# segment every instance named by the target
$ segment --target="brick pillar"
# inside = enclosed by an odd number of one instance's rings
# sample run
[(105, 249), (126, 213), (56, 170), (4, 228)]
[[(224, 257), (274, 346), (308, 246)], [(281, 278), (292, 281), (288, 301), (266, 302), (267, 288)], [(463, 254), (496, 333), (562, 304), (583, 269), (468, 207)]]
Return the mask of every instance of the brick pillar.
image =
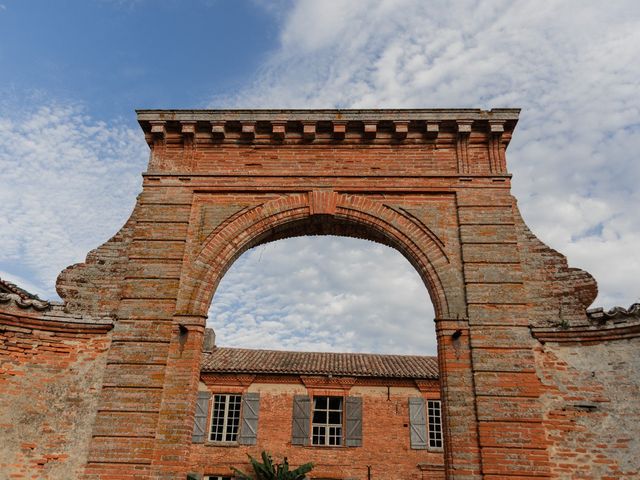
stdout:
[(493, 479), (530, 477), (543, 478), (549, 476), (548, 457), (539, 397), (542, 393), (542, 385), (536, 374), (533, 352), (534, 341), (529, 330), (533, 302), (525, 286), (522, 258), (514, 222), (513, 199), (506, 187), (492, 187), (476, 192), (460, 191), (457, 197), (468, 311), (468, 320), (475, 399), (477, 407), (478, 437), (484, 478)]
[(195, 407), (201, 364), (201, 351), (203, 343), (206, 317), (175, 315), (174, 320), (160, 408), (152, 462), (152, 479), (168, 479), (186, 478), (193, 426)]
[(120, 311), (124, 319), (117, 322), (114, 329), (103, 382), (85, 473), (85, 480), (98, 480), (118, 478), (143, 479), (149, 478), (153, 454), (155, 432), (164, 381), (165, 368), (172, 325), (172, 313), (175, 309), (175, 301), (132, 298), (123, 300)]
[[(543, 387), (536, 373), (531, 334), (528, 325), (505, 325), (506, 318), (501, 322), (496, 319), (493, 325), (479, 325), (477, 318), (471, 328), (471, 339), (475, 389), (478, 409), (478, 428), (485, 478), (495, 480), (512, 477), (523, 477), (550, 478), (549, 463), (540, 397), (543, 392)], [(517, 315), (512, 310), (511, 322), (518, 323)], [(495, 319), (499, 313), (494, 310)]]
[(443, 412), (445, 448), (445, 471), (447, 479), (466, 480), (481, 478), (481, 465), (472, 369), (468, 322), (464, 320), (436, 319), (436, 332), (438, 340), (438, 356)]

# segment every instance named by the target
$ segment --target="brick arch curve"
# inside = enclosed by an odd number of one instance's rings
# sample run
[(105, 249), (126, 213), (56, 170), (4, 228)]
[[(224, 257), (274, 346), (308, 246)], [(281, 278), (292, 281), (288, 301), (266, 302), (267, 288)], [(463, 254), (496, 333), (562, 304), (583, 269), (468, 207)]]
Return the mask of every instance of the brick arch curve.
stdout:
[(411, 219), (381, 204), (361, 196), (319, 191), (313, 191), (308, 193), (282, 196), (245, 212), (210, 234), (196, 257), (182, 277), (177, 309), (178, 314), (205, 316), (221, 279), (236, 259), (249, 249), (264, 243), (290, 237), (313, 234), (331, 234), (354, 237), (381, 243), (396, 249), (413, 265), (422, 279), (430, 295), (437, 318), (447, 318), (462, 314), (449, 297), (460, 297), (459, 287), (453, 282), (450, 261), (432, 233)]

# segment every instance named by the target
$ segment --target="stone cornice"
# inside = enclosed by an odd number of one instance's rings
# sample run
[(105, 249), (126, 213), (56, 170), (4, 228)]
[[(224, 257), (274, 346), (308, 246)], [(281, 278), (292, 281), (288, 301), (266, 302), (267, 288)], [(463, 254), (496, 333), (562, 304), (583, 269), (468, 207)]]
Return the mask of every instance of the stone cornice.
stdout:
[(408, 142), (434, 141), (442, 132), (465, 138), (475, 131), (490, 135), (499, 134), (506, 145), (518, 119), (520, 109), (495, 109), (488, 111), (477, 109), (401, 109), (363, 110), (137, 110), (137, 117), (150, 146), (168, 140), (189, 143), (308, 143), (313, 142), (350, 143), (359, 142), (377, 144)]
[(138, 121), (185, 121), (189, 122), (198, 121), (243, 121), (337, 121), (396, 120), (400, 121), (421, 120), (431, 120), (435, 121), (446, 120), (510, 120), (517, 121), (520, 113), (520, 108), (499, 108), (490, 110), (474, 109), (227, 109), (211, 110), (189, 109), (140, 109), (136, 110)]
[(640, 337), (640, 304), (634, 304), (627, 309), (616, 307), (608, 311), (598, 308), (587, 310), (588, 323), (573, 325), (566, 325), (560, 324), (549, 327), (531, 327), (532, 336), (543, 343), (549, 342), (562, 343), (596, 343), (607, 341), (628, 339)]
[(0, 304), (3, 308), (0, 312), (0, 330), (15, 330), (24, 331), (25, 329), (60, 333), (69, 335), (86, 334), (105, 334), (114, 327), (114, 319), (106, 317), (97, 317), (66, 313), (62, 304), (54, 303), (32, 299), (25, 300), (14, 294), (1, 293), (0, 298)]
[(71, 335), (104, 334), (110, 331), (114, 326), (113, 321), (106, 320), (102, 321), (89, 321), (83, 322), (71, 321), (67, 321), (42, 317), (38, 318), (6, 314), (0, 311), (0, 330), (5, 330), (18, 329), (23, 332), (25, 329), (61, 333)]

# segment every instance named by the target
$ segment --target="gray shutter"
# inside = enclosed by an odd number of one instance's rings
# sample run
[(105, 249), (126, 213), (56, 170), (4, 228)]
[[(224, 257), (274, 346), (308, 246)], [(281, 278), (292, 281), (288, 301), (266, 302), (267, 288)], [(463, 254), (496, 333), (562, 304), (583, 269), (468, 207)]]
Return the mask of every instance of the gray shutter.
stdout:
[(240, 433), (238, 437), (238, 443), (242, 445), (256, 445), (257, 441), (258, 420), (260, 403), (260, 394), (255, 392), (243, 394), (242, 398), (241, 421)]
[(311, 400), (309, 396), (303, 395), (295, 395), (293, 403), (292, 436), (291, 445), (309, 445), (310, 435)]
[(410, 436), (411, 449), (427, 449), (427, 430), (426, 419), (425, 402), (424, 398), (418, 397), (409, 397), (409, 404)]
[(346, 398), (346, 439), (345, 443), (347, 447), (358, 447), (362, 446), (362, 397), (350, 397), (352, 396)]
[(194, 428), (192, 438), (192, 443), (204, 443), (206, 435), (207, 421), (209, 406), (209, 401), (211, 396), (210, 392), (198, 392), (194, 422)]

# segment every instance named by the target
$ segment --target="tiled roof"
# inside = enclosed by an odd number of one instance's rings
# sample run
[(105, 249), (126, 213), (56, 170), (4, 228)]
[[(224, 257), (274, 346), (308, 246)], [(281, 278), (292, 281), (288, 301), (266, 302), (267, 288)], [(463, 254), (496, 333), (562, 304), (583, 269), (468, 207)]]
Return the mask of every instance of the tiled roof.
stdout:
[(602, 308), (597, 308), (587, 309), (587, 316), (593, 320), (606, 320), (615, 319), (634, 318), (632, 317), (640, 318), (640, 303), (634, 303), (627, 309), (618, 306), (606, 311)]
[(203, 354), (202, 372), (231, 373), (327, 375), (343, 376), (427, 379), (438, 379), (437, 357), (426, 356), (392, 355), (351, 353), (329, 353), (267, 350), (216, 347), (213, 352)]
[(40, 299), (37, 295), (32, 294), (10, 282), (0, 278), (0, 304), (14, 304), (23, 309), (27, 309), (32, 308), (38, 311), (50, 310), (51, 306), (51, 303)]
[(0, 279), (0, 293), (6, 293), (15, 294), (19, 296), (22, 300), (32, 299), (39, 300), (38, 296), (29, 292), (6, 280)]

